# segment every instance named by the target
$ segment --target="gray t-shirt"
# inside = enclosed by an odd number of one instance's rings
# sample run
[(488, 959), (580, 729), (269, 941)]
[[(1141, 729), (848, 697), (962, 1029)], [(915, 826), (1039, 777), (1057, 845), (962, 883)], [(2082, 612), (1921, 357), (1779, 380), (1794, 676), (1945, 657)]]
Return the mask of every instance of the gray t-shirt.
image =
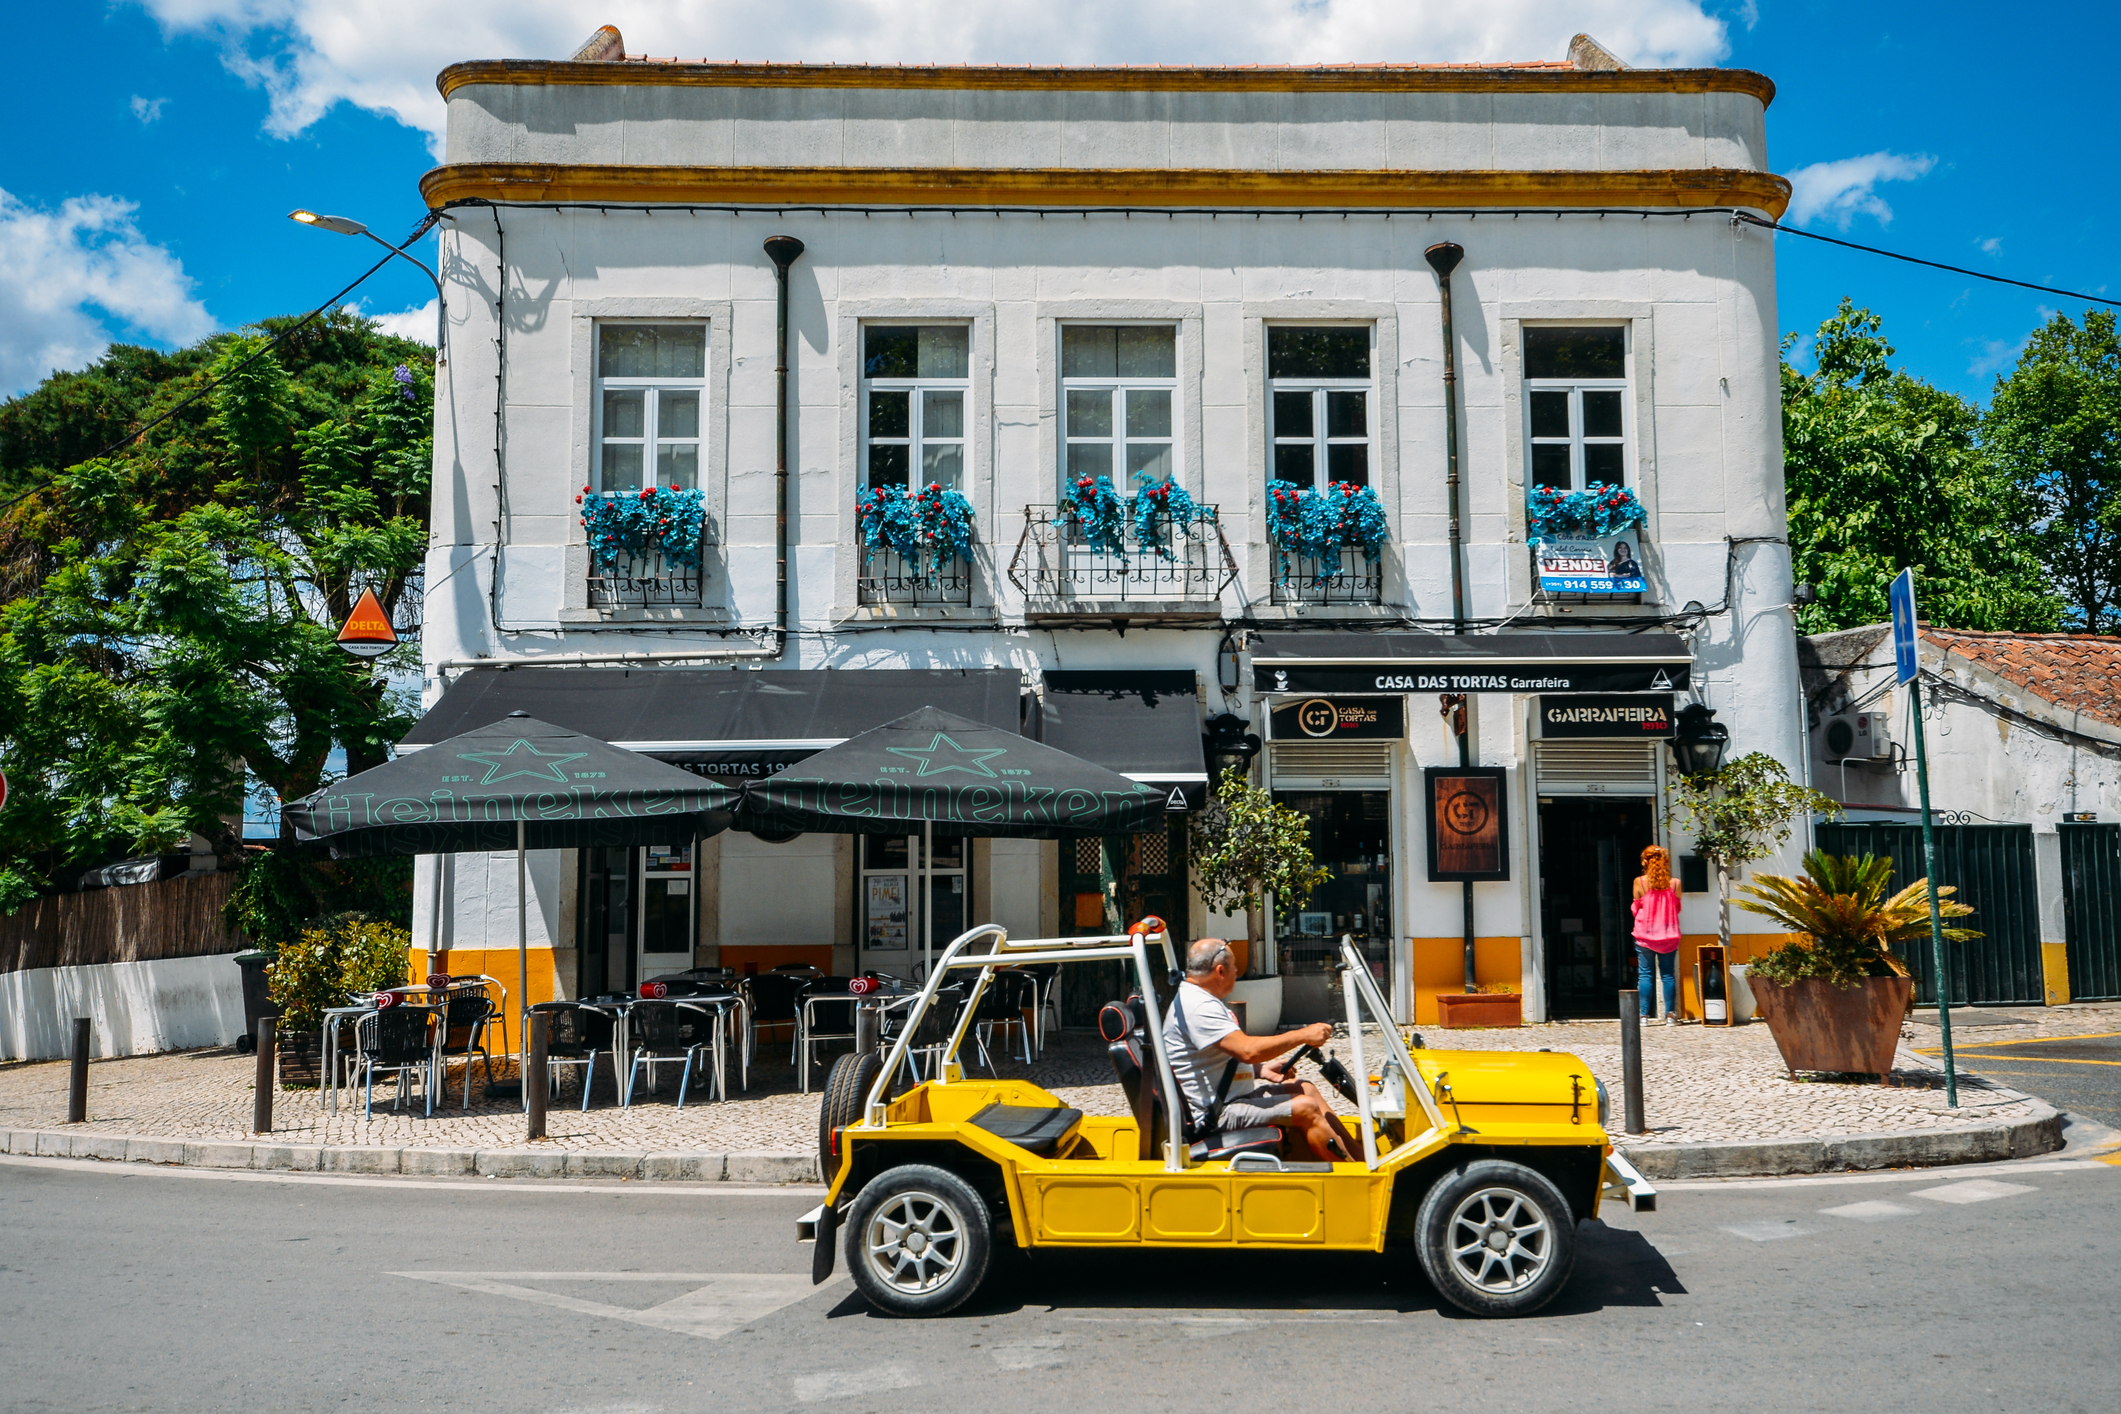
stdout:
[[(1205, 1115), (1212, 1105), (1226, 1067), (1235, 1059), (1216, 1042), (1240, 1030), (1233, 1012), (1222, 1000), (1189, 981), (1180, 985), (1163, 1028), (1163, 1045), (1177, 1086), (1198, 1115)], [(1251, 1067), (1240, 1062), (1226, 1099), (1242, 1095), (1256, 1086)]]

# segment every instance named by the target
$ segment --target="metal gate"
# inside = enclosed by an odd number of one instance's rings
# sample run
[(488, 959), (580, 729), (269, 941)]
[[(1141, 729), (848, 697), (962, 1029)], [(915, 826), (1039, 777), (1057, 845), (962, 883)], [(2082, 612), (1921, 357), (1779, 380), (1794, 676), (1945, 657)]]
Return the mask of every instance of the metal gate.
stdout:
[[(1982, 938), (1945, 944), (1954, 1005), (2042, 1005), (2045, 999), (2039, 943), (2037, 884), (2030, 825), (1941, 825), (1935, 827), (1938, 884), (1956, 886), (1955, 898), (1976, 910), (1962, 925), (1981, 931)], [(1838, 855), (1890, 855), (1894, 864), (1893, 888), (1897, 889), (1925, 877), (1922, 831), (1919, 824), (1863, 822), (1820, 825), (1815, 832), (1819, 848)], [(1907, 950), (1906, 960), (1916, 974), (1918, 1001), (1934, 1005), (1933, 950), (1925, 944)]]
[(2121, 824), (2063, 824), (2058, 827), (2063, 876), (2069, 985), (2072, 1000), (2121, 1000)]

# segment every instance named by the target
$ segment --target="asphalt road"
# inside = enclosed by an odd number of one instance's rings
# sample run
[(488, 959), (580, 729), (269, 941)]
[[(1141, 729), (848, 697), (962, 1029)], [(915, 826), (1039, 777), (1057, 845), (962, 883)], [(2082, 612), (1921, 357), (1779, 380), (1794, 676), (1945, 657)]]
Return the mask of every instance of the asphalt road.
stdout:
[(815, 1411), (819, 1414), (1221, 1409), (1633, 1409), (2098, 1410), (2121, 1408), (2121, 1262), (2121, 1165), (2053, 1160), (1914, 1174), (1667, 1186), (1662, 1211), (1585, 1226), (1572, 1285), (1535, 1318), (1481, 1322), (1441, 1309), (1409, 1257), (1067, 1253), (1029, 1261), (951, 1319), (912, 1324), (873, 1316), (843, 1276), (814, 1290), (791, 1226), (815, 1191), (728, 1191), (639, 1184), (573, 1188), (505, 1182), (223, 1176), (143, 1166), (0, 1158), (0, 1409), (57, 1410)]
[[(1960, 1040), (1954, 1047), (1955, 1063), (1962, 1069), (1975, 1072), (2042, 1099), (2073, 1116), (2121, 1131), (2121, 1030), (2109, 1034), (2062, 1038)], [(1919, 1049), (1925, 1056), (1941, 1056), (1941, 1047), (1926, 1045)]]

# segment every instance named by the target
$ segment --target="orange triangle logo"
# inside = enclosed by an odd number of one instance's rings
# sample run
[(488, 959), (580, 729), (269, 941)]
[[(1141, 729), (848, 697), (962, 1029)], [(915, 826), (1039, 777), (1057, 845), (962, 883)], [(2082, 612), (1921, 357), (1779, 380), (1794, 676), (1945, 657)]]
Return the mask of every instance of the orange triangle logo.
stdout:
[(387, 647), (398, 643), (398, 637), (372, 590), (365, 590), (337, 636), (337, 641), (342, 644), (379, 644)]

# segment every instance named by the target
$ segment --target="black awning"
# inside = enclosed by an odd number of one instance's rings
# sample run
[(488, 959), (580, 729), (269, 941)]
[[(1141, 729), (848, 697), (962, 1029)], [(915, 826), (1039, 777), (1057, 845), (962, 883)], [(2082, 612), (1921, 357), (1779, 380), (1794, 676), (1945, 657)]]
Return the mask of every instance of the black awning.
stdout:
[(756, 779), (921, 707), (930, 706), (1013, 733), (1021, 730), (1021, 674), (1015, 669), (863, 669), (779, 670), (655, 668), (568, 668), (522, 666), (474, 669), (457, 680), (403, 741), (412, 750), (502, 718), (516, 710), (707, 776)]
[(1204, 728), (1195, 672), (1189, 671), (1046, 671), (1040, 741), (1136, 781), (1178, 789), (1190, 809), (1204, 801), (1208, 778), (1203, 747)]
[(1693, 657), (1684, 639), (1674, 634), (1510, 632), (1456, 636), (1427, 633), (1316, 633), (1259, 635), (1252, 649), (1256, 690), (1267, 692), (1632, 692), (1686, 689)]

